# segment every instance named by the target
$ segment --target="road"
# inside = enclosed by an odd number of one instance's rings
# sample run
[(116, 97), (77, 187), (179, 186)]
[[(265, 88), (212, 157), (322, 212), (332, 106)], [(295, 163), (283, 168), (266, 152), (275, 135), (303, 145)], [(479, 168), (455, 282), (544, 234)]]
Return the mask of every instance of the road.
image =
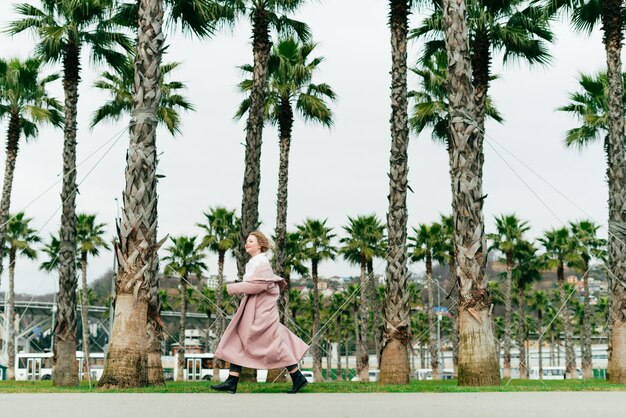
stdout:
[(105, 418), (168, 418), (172, 417), (193, 418), (217, 417), (222, 418), (390, 418), (419, 417), (490, 418), (565, 417), (570, 418), (613, 417), (622, 416), (624, 409), (624, 392), (537, 392), (531, 393), (462, 393), (428, 394), (424, 393), (402, 394), (377, 393), (373, 394), (318, 394), (304, 393), (295, 395), (279, 394), (120, 394), (105, 393), (93, 394), (0, 394), (0, 417)]

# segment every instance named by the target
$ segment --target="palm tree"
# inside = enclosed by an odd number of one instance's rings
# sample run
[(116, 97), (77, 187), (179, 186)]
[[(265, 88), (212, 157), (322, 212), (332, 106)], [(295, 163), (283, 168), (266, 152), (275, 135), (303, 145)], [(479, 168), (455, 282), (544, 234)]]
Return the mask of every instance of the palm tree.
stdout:
[[(237, 241), (240, 221), (234, 211), (230, 211), (223, 207), (210, 208), (208, 213), (204, 212), (206, 223), (196, 225), (206, 231), (201, 243), (201, 249), (206, 248), (218, 254), (218, 281), (216, 295), (216, 325), (215, 332), (217, 337), (216, 344), (216, 348), (219, 343), (224, 329), (224, 317), (222, 309), (222, 292), (224, 279), (223, 272), (225, 256), (228, 251), (233, 251), (237, 246)], [(221, 361), (214, 359), (214, 378), (219, 381), (219, 368), (221, 368)]]
[(291, 290), (291, 273), (295, 272), (302, 276), (309, 274), (309, 270), (304, 263), (306, 260), (306, 254), (302, 245), (302, 238), (298, 231), (287, 232), (285, 242), (285, 248), (284, 252), (285, 256), (284, 270), (283, 277), (286, 282), (286, 286), (283, 290), (279, 301), (282, 318), (282, 322), (288, 326), (292, 323), (296, 318), (291, 316), (290, 301), (293, 293)]
[[(58, 74), (53, 74), (41, 79), (41, 60), (30, 58), (23, 61), (17, 59), (5, 60), (0, 58), (0, 120), (7, 118), (9, 126), (7, 133), (5, 170), (2, 198), (0, 202), (0, 252), (4, 251), (4, 246), (6, 239), (6, 228), (10, 206), (14, 174), (20, 142), (22, 134), (28, 140), (38, 136), (38, 124), (49, 123), (57, 127), (62, 126), (62, 104), (55, 99), (50, 97), (47, 92), (47, 84), (58, 79)], [(3, 254), (0, 253), (0, 277), (3, 269)]]
[(442, 225), (436, 222), (430, 225), (424, 224), (420, 224), (417, 228), (413, 228), (414, 236), (409, 237), (409, 249), (412, 251), (408, 254), (413, 262), (425, 261), (426, 269), (426, 284), (428, 303), (427, 310), (429, 341), (429, 347), (433, 380), (440, 380), (443, 367), (439, 361), (435, 323), (434, 290), (434, 284), (432, 276), (433, 268), (433, 260), (442, 263), (445, 259), (446, 255), (445, 250), (445, 237)]
[(248, 115), (246, 126), (245, 168), (242, 191), (241, 228), (239, 238), (239, 247), (237, 253), (238, 273), (239, 277), (243, 276), (245, 266), (246, 254), (244, 250), (244, 245), (248, 234), (258, 227), (258, 200), (260, 185), (260, 164), (265, 101), (268, 72), (268, 63), (272, 44), (270, 34), (271, 30), (281, 33), (296, 34), (301, 41), (307, 41), (310, 37), (310, 31), (306, 24), (291, 19), (281, 13), (294, 13), (306, 0), (215, 0), (221, 24), (232, 26), (238, 18), (245, 16), (250, 19), (252, 26), (252, 48), (253, 56), (252, 81), (250, 88)]
[[(102, 238), (106, 224), (102, 224), (96, 223), (96, 214), (78, 214), (77, 221), (77, 235), (76, 239), (80, 256), (80, 264), (82, 275), (82, 301), (88, 301), (87, 295), (88, 291), (87, 282), (87, 276), (88, 256), (98, 256), (101, 249), (110, 249), (108, 243)], [(83, 342), (83, 355), (84, 371), (90, 376), (89, 361), (89, 355), (90, 351), (89, 340), (88, 312), (89, 306), (85, 303), (81, 303), (81, 311)]]
[[(118, 121), (123, 116), (130, 116), (133, 108), (134, 66), (135, 58), (134, 53), (130, 53), (124, 62), (114, 73), (108, 71), (101, 73), (100, 79), (93, 83), (95, 87), (107, 93), (112, 98), (94, 112), (90, 124), (93, 127), (103, 121)], [(166, 77), (174, 70), (180, 66), (180, 61), (162, 65), (160, 75), (161, 99), (157, 113), (158, 123), (166, 127), (172, 136), (181, 133), (180, 127), (181, 123), (180, 116), (180, 111), (194, 111), (194, 107), (188, 99), (179, 92), (186, 89), (186, 85), (179, 81), (165, 81)]]
[(202, 261), (205, 255), (200, 246), (196, 244), (196, 237), (192, 237), (180, 236), (182, 237), (171, 238), (172, 245), (165, 250), (170, 254), (162, 259), (167, 262), (164, 271), (165, 274), (174, 274), (180, 278), (181, 312), (179, 327), (179, 336), (180, 344), (177, 357), (178, 367), (178, 373), (177, 380), (183, 382), (184, 378), (183, 372), (185, 368), (185, 339), (187, 304), (187, 286), (190, 275), (199, 276), (207, 269), (206, 264)]
[(345, 292), (336, 292), (331, 297), (330, 306), (329, 304), (330, 311), (336, 315), (335, 320), (335, 330), (337, 345), (337, 376), (336, 380), (344, 380), (342, 368), (341, 357), (342, 331), (343, 329), (342, 322), (346, 305)]
[(545, 313), (549, 304), (549, 299), (547, 293), (542, 290), (531, 292), (530, 299), (529, 308), (536, 312), (537, 324), (537, 332), (539, 336), (537, 343), (538, 347), (538, 356), (539, 360), (538, 365), (539, 372), (538, 373), (540, 380), (543, 376), (543, 358), (542, 354), (544, 330), (543, 326), (544, 316)]
[[(607, 155), (607, 176), (609, 188), (609, 225), (616, 225), (626, 223), (626, 215), (622, 210), (626, 193), (624, 130), (624, 78), (622, 72), (621, 52), (624, 35), (624, 4), (622, 0), (584, 1), (562, 0), (543, 0), (549, 14), (565, 11), (570, 14), (574, 28), (581, 32), (591, 33), (600, 23), (607, 58), (606, 93), (606, 127), (608, 132), (605, 147)], [(626, 256), (626, 244), (615, 236), (613, 230), (610, 230), (608, 240), (608, 267), (612, 276), (618, 278), (618, 284), (612, 288), (613, 296), (611, 300), (611, 334), (609, 342), (609, 360), (607, 376), (612, 383), (626, 383), (626, 356), (624, 345), (616, 341), (623, 340), (626, 329), (626, 316), (621, 308), (626, 300), (625, 286), (621, 281), (626, 275), (626, 267), (622, 262)], [(613, 340), (616, 344), (613, 348)]]
[(593, 311), (590, 299), (588, 276), (589, 278), (590, 261), (595, 258), (605, 262), (606, 256), (606, 240), (597, 237), (597, 232), (600, 227), (591, 220), (581, 220), (576, 222), (570, 222), (570, 226), (572, 235), (576, 241), (577, 245), (576, 251), (579, 257), (579, 262), (574, 264), (583, 275), (582, 277), (584, 289), (583, 306), (584, 311), (583, 322), (583, 326), (581, 334), (581, 366), (584, 379), (593, 379), (592, 352), (591, 341), (592, 327), (591, 322), (593, 315)]
[(26, 218), (24, 212), (21, 212), (9, 217), (7, 225), (5, 249), (4, 254), (7, 254), (9, 258), (9, 286), (7, 300), (7, 309), (6, 316), (8, 323), (8, 334), (6, 339), (8, 359), (7, 379), (11, 380), (15, 380), (15, 351), (16, 353), (15, 340), (14, 295), (15, 264), (18, 257), (22, 257), (33, 260), (37, 257), (37, 251), (33, 248), (33, 244), (41, 242), (36, 230), (30, 227), (31, 218)]
[[(528, 6), (527, 0), (508, 0), (497, 2), (486, 2), (478, 0), (467, 0), (467, 22), (469, 34), (472, 80), (476, 101), (476, 115), (480, 129), (484, 131), (489, 85), (493, 77), (491, 73), (492, 56), (502, 52), (505, 63), (511, 60), (522, 60), (532, 64), (547, 64), (550, 60), (546, 42), (552, 42), (553, 36), (547, 20), (536, 5)], [(425, 47), (423, 60), (436, 51), (444, 50), (444, 23), (442, 1), (433, 2), (434, 12), (424, 20), (421, 26), (411, 32), (411, 37), (430, 38)]]
[(526, 300), (526, 291), (533, 282), (541, 280), (542, 276), (540, 271), (541, 263), (536, 253), (537, 251), (533, 244), (522, 239), (517, 239), (515, 243), (512, 256), (515, 267), (512, 272), (512, 276), (517, 290), (518, 318), (518, 338), (519, 360), (519, 371), (521, 379), (528, 379), (528, 365), (526, 359), (526, 349), (525, 342), (527, 338), (527, 332), (525, 306)]
[[(340, 239), (340, 243), (344, 245), (340, 250), (346, 260), (351, 263), (360, 265), (360, 292), (361, 302), (360, 311), (361, 319), (363, 323), (369, 322), (368, 305), (368, 283), (366, 271), (368, 262), (372, 260), (376, 254), (377, 250), (384, 241), (384, 226), (374, 214), (367, 216), (359, 216), (355, 218), (348, 217), (349, 224), (343, 228), (347, 236)], [(357, 373), (361, 382), (369, 382), (369, 358), (367, 346), (368, 336), (368, 326), (361, 326), (361, 331), (359, 339)]]
[(38, 39), (36, 50), (38, 56), (45, 62), (62, 62), (65, 102), (63, 162), (62, 210), (60, 237), (59, 304), (55, 351), (55, 361), (53, 374), (54, 384), (61, 386), (75, 386), (79, 383), (75, 365), (76, 339), (76, 308), (75, 291), (77, 287), (75, 266), (76, 250), (76, 222), (75, 203), (77, 190), (76, 175), (77, 110), (81, 63), (81, 52), (88, 47), (91, 52), (92, 61), (106, 61), (114, 67), (122, 63), (124, 55), (115, 49), (119, 46), (129, 50), (130, 43), (124, 34), (113, 31), (114, 26), (108, 17), (114, 4), (114, 0), (40, 0), (40, 7), (25, 3), (15, 5), (15, 10), (22, 18), (9, 24), (8, 33), (15, 34), (25, 31), (32, 31)]
[(493, 241), (489, 250), (497, 250), (504, 254), (506, 265), (506, 279), (504, 289), (504, 303), (505, 307), (503, 353), (504, 357), (503, 366), (504, 369), (503, 378), (511, 378), (510, 364), (511, 362), (511, 356), (510, 351), (511, 347), (512, 303), (512, 290), (514, 259), (514, 253), (517, 247), (523, 240), (523, 234), (530, 229), (526, 221), (522, 221), (514, 214), (509, 215), (501, 215), (495, 218), (497, 233), (487, 234), (487, 238)]
[(407, 57), (408, 16), (412, 8), (418, 2), (411, 0), (389, 0), (389, 22), (391, 38), (391, 108), (390, 131), (391, 141), (387, 222), (388, 236), (388, 249), (385, 259), (387, 263), (385, 275), (386, 279), (385, 298), (383, 309), (382, 340), (379, 381), (384, 384), (409, 383), (410, 366), (408, 356), (409, 329), (410, 325), (407, 287), (408, 283), (407, 258), (406, 246), (408, 213), (406, 203), (408, 184), (408, 145), (409, 141), (408, 116)]
[[(333, 116), (324, 99), (335, 100), (337, 95), (328, 84), (312, 84), (313, 75), (323, 61), (323, 57), (310, 58), (316, 47), (316, 43), (300, 43), (292, 37), (286, 37), (273, 47), (268, 60), (265, 91), (264, 119), (278, 127), (280, 154), (274, 258), (274, 270), (277, 275), (283, 277), (285, 269), (285, 243), (287, 231), (288, 181), (289, 155), (295, 114), (294, 109), (305, 121), (331, 127), (333, 123)], [(237, 120), (250, 110), (251, 101), (249, 97), (242, 102), (236, 116)], [(241, 92), (250, 93), (253, 86), (253, 78), (244, 81), (239, 85)], [(253, 65), (243, 65), (241, 70), (253, 77), (254, 69)]]
[(500, 377), (496, 342), (492, 329), (492, 319), (489, 311), (490, 300), (484, 275), (487, 247), (484, 232), (483, 202), (485, 197), (482, 192), (482, 134), (471, 126), (479, 126), (476, 108), (476, 99), (471, 82), (471, 67), (468, 45), (468, 30), (465, 18), (465, 0), (444, 0), (444, 26), (448, 64), (448, 103), (452, 144), (452, 157), (449, 162), (452, 186), (452, 200), (456, 267), (459, 280), (460, 299), (459, 310), (459, 385), (483, 386), (500, 384)]
[(312, 348), (313, 366), (314, 377), (316, 381), (322, 381), (321, 353), (319, 348), (320, 314), (320, 300), (318, 284), (318, 266), (320, 262), (329, 259), (334, 261), (337, 250), (330, 241), (336, 236), (332, 232), (332, 228), (326, 226), (326, 220), (307, 219), (301, 224), (296, 227), (302, 239), (302, 245), (307, 258), (311, 260), (311, 274), (313, 285), (313, 311), (312, 340), (311, 344)]
[[(114, 350), (107, 355), (101, 386), (114, 387), (157, 385), (164, 384), (160, 353), (163, 336), (160, 316), (159, 281), (159, 262), (157, 251), (166, 238), (157, 243), (157, 163), (156, 130), (161, 102), (161, 59), (166, 48), (164, 30), (164, 23), (173, 28), (179, 26), (182, 30), (200, 37), (207, 37), (213, 34), (215, 27), (215, 8), (210, 0), (136, 0), (119, 4), (113, 21), (138, 32), (134, 66), (136, 74), (133, 90), (134, 94), (129, 150), (127, 160), (123, 218), (120, 227), (123, 233), (135, 230), (141, 233), (122, 236), (119, 247), (125, 259), (131, 258), (140, 260), (132, 266), (121, 262), (117, 278), (127, 280), (141, 271), (141, 284), (138, 289), (140, 297), (134, 297), (124, 283), (124, 315), (132, 318), (131, 322), (120, 321), (112, 336)], [(135, 364), (140, 364), (144, 361), (148, 361), (147, 374), (131, 371)], [(133, 195), (132, 190), (146, 190), (139, 196)], [(138, 323), (147, 317), (147, 324)], [(148, 312), (144, 315), (143, 310), (146, 305)], [(137, 248), (138, 254), (132, 254)], [(132, 356), (125, 355), (130, 351)]]
[(576, 378), (576, 367), (575, 354), (573, 344), (571, 313), (569, 309), (565, 292), (565, 282), (564, 269), (566, 265), (576, 261), (575, 244), (568, 228), (560, 228), (545, 232), (544, 236), (538, 239), (544, 248), (543, 261), (548, 268), (557, 269), (557, 279), (560, 299), (561, 311), (561, 317), (564, 325), (565, 337), (566, 363), (566, 378)]

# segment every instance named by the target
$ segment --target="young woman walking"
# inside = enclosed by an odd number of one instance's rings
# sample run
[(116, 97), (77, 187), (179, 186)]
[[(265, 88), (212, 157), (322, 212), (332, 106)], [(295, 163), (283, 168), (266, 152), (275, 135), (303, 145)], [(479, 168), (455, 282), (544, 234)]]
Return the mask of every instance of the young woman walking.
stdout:
[(286, 284), (284, 280), (273, 273), (270, 263), (265, 253), (269, 250), (269, 241), (265, 235), (258, 231), (253, 231), (247, 238), (245, 246), (246, 252), (252, 257), (246, 266), (246, 270), (242, 282), (227, 285), (228, 295), (244, 294), (238, 309), (224, 333), (215, 353), (217, 358), (230, 362), (229, 377), (223, 383), (210, 386), (215, 390), (235, 393), (242, 367), (257, 369), (269, 369), (288, 368), (293, 384), (292, 389), (287, 393), (296, 393), (309, 383), (300, 371), (297, 365), (309, 348), (307, 344), (287, 329), (279, 320), (278, 302), (280, 291)]

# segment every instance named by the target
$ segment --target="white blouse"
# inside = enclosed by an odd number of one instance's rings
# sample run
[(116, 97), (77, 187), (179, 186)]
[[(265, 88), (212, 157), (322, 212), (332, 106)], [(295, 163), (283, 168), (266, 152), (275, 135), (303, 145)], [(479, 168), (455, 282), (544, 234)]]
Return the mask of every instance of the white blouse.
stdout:
[(251, 258), (246, 265), (244, 274), (243, 279), (245, 281), (250, 279), (256, 268), (260, 265), (265, 262), (270, 263), (265, 253), (262, 252)]

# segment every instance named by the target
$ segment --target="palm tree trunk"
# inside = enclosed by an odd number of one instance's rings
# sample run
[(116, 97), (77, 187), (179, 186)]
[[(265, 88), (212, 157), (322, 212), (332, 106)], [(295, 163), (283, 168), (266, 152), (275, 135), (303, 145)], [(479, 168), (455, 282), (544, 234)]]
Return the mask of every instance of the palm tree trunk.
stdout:
[(452, 314), (453, 328), (452, 342), (453, 354), (453, 368), (456, 376), (458, 374), (459, 356), (459, 317), (458, 312), (459, 314), (458, 308), (453, 308), (451, 314)]
[(490, 69), (491, 59), (489, 34), (485, 31), (477, 31), (471, 42), (472, 83), (474, 88), (476, 111), (476, 118), (479, 127), (484, 133), (485, 123), (485, 113), (488, 94), (490, 74)]
[[(601, 4), (602, 22), (608, 69), (607, 71), (609, 86), (608, 103), (609, 125), (607, 156), (608, 163), (607, 174), (609, 189), (609, 225), (626, 222), (626, 212), (623, 210), (626, 198), (624, 134), (624, 122), (623, 85), (621, 55), (623, 36), (623, 12), (624, 6), (622, 0), (604, 0)], [(609, 342), (609, 359), (607, 377), (611, 383), (626, 383), (626, 289), (623, 284), (626, 279), (626, 245), (610, 233), (608, 237), (608, 265), (611, 273), (617, 277), (617, 281), (611, 280), (612, 285), (611, 306), (609, 320), (611, 336)]]
[(332, 379), (332, 345), (330, 340), (326, 338), (325, 343), (326, 341), (325, 347), (326, 345), (326, 381), (331, 381)]
[(575, 354), (573, 344), (571, 316), (570, 311), (567, 305), (567, 300), (564, 287), (565, 282), (563, 262), (562, 261), (557, 269), (557, 276), (562, 309), (562, 318), (564, 326), (565, 338), (566, 373), (566, 379), (576, 379), (576, 369)]
[(160, 86), (160, 67), (164, 41), (162, 0), (139, 0), (137, 44), (135, 63), (134, 109), (130, 130), (130, 141), (127, 155), (125, 175), (126, 185), (123, 194), (124, 205), (118, 235), (119, 242), (116, 247), (119, 265), (116, 283), (116, 303), (115, 318), (109, 351), (105, 363), (104, 371), (98, 386), (115, 388), (132, 387), (143, 387), (148, 384), (147, 317), (150, 289), (158, 272), (151, 271), (159, 265), (153, 261), (157, 251), (164, 241), (156, 242), (157, 228), (157, 150), (156, 143), (157, 113), (161, 97)]
[(590, 301), (589, 285), (588, 280), (588, 263), (585, 263), (585, 272), (583, 276), (584, 290), (584, 307), (583, 328), (581, 349), (582, 353), (581, 366), (583, 375), (583, 379), (593, 379), (592, 353), (591, 338), (591, 327), (592, 309)]
[(81, 311), (82, 331), (83, 345), (82, 343), (83, 353), (83, 379), (90, 379), (89, 355), (90, 351), (89, 339), (90, 337), (88, 315), (89, 316), (88, 290), (87, 285), (87, 253), (82, 250), (81, 255), (82, 288), (81, 291)]
[(181, 290), (181, 307), (179, 325), (179, 348), (177, 354), (177, 364), (178, 364), (176, 381), (184, 381), (185, 359), (185, 337), (186, 325), (187, 303), (187, 288), (186, 277), (184, 277), (180, 284)]
[(8, 380), (15, 380), (15, 368), (14, 370), (16, 349), (15, 344), (15, 325), (14, 302), (14, 279), (15, 271), (16, 249), (15, 247), (11, 247), (9, 254), (9, 286), (7, 302), (7, 308), (6, 319), (8, 324), (7, 347), (8, 360), (7, 377)]
[(367, 349), (368, 333), (368, 328), (366, 325), (369, 321), (368, 306), (367, 277), (366, 273), (367, 259), (363, 256), (361, 257), (360, 294), (361, 298), (360, 305), (360, 314), (361, 320), (360, 335), (358, 349), (358, 362), (357, 371), (360, 382), (369, 382), (369, 358)]
[(434, 304), (434, 294), (432, 274), (432, 259), (429, 254), (426, 259), (426, 282), (428, 302), (428, 306), (427, 311), (428, 315), (429, 337), (429, 341), (430, 363), (432, 371), (432, 380), (441, 380), (441, 369), (438, 357), (436, 325), (435, 321)]
[(337, 340), (337, 380), (344, 380), (343, 377), (341, 359), (341, 330), (342, 328), (341, 323), (341, 319), (342, 315), (338, 314), (336, 318), (337, 332), (337, 336), (336, 334)]
[(9, 218), (12, 189), (17, 156), (19, 148), (20, 130), (20, 117), (18, 112), (13, 112), (10, 117), (7, 135), (5, 170), (4, 180), (2, 194), (2, 199), (0, 202), (0, 284), (3, 270), (3, 264), (6, 239), (6, 228)]
[(518, 335), (519, 357), (519, 379), (528, 379), (528, 368), (526, 354), (526, 344), (525, 346), (526, 338), (525, 311), (524, 306), (524, 287), (518, 284)]
[(322, 382), (322, 376), (321, 353), (319, 345), (319, 337), (318, 333), (320, 328), (320, 307), (318, 283), (318, 261), (314, 259), (312, 261), (312, 274), (314, 303), (313, 310), (312, 339), (311, 346), (313, 361), (313, 368), (314, 378), (316, 382)]
[[(225, 257), (225, 251), (221, 250), (218, 253), (218, 280), (216, 294), (216, 329), (215, 331), (216, 335), (215, 348), (219, 345), (224, 328), (224, 321), (225, 321), (222, 309), (222, 299), (223, 277), (223, 273)], [(214, 358), (213, 381), (220, 382), (219, 371), (223, 366), (222, 359)]]
[(76, 365), (76, 291), (77, 287), (76, 268), (76, 221), (75, 204), (77, 191), (76, 176), (76, 143), (78, 88), (80, 77), (80, 46), (75, 42), (71, 42), (64, 51), (64, 71), (65, 115), (63, 159), (63, 181), (61, 197), (62, 203), (62, 210), (60, 236), (59, 265), (59, 286), (57, 320), (55, 335), (53, 377), (53, 385), (58, 386), (78, 386), (78, 371)]
[[(289, 157), (293, 119), (293, 111), (288, 97), (281, 100), (281, 112), (279, 122), (279, 130), (280, 136), (279, 141), (280, 155), (278, 179), (277, 202), (277, 209), (275, 235), (274, 270), (275, 274), (281, 277), (285, 277), (286, 265), (285, 267), (286, 259), (285, 246), (287, 222)], [(285, 324), (288, 310), (289, 286), (287, 286), (281, 293), (279, 304), (281, 319)]]
[(374, 349), (377, 356), (377, 363), (380, 368), (381, 359), (380, 357), (381, 353), (380, 347), (381, 345), (381, 335), (380, 331), (381, 327), (381, 321), (380, 308), (378, 298), (378, 281), (374, 274), (373, 261), (374, 260), (370, 259), (367, 262), (367, 272), (369, 292), (369, 310), (373, 313), (372, 318), (372, 324), (371, 329), (372, 339), (374, 342)]
[(511, 347), (512, 309), (512, 294), (511, 296), (512, 282), (513, 256), (512, 252), (506, 252), (506, 277), (504, 293), (505, 311), (504, 323), (503, 358), (503, 377), (507, 379), (511, 378), (511, 356), (510, 351)]
[(161, 357), (161, 350), (163, 339), (163, 332), (164, 324), (160, 316), (161, 310), (161, 301), (159, 293), (159, 260), (157, 256), (154, 256), (151, 261), (152, 265), (146, 272), (150, 285), (148, 306), (147, 327), (147, 340), (148, 384), (151, 386), (161, 386), (165, 384), (164, 376)]
[(538, 346), (538, 351), (539, 359), (538, 363), (539, 375), (539, 379), (543, 379), (543, 366), (542, 345), (543, 347), (542, 340), (543, 334), (544, 334), (542, 325), (543, 317), (541, 309), (540, 308), (537, 312), (538, 323), (538, 327), (537, 331), (540, 337), (537, 342)]
[(484, 276), (487, 248), (484, 232), (482, 181), (482, 142), (476, 119), (474, 92), (470, 81), (471, 73), (468, 46), (468, 32), (465, 16), (465, 0), (444, 0), (444, 21), (446, 44), (448, 55), (448, 76), (450, 124), (453, 154), (451, 171), (453, 192), (453, 210), (457, 273), (460, 280), (459, 329), (460, 338), (459, 361), (459, 385), (464, 386), (496, 385), (500, 383), (499, 365), (490, 309), (491, 303)]
[(360, 330), (363, 325), (359, 320), (358, 308), (358, 304), (356, 298), (355, 299), (352, 305), (352, 312), (354, 324), (355, 338), (355, 356), (356, 376), (359, 376), (358, 370), (360, 361), (359, 352), (359, 348), (361, 343), (360, 338)]
[(408, 3), (403, 0), (390, 0), (390, 18), (392, 66), (391, 73), (391, 145), (389, 183), (389, 207), (387, 215), (388, 239), (385, 298), (383, 310), (383, 329), (380, 368), (380, 382), (384, 384), (408, 384), (410, 372), (408, 353), (410, 342), (408, 335), (409, 319), (409, 301), (406, 247), (408, 214), (406, 204), (408, 180), (408, 112), (407, 89), (407, 55)]
[(350, 380), (349, 356), (349, 333), (347, 329), (346, 328), (345, 336), (345, 340), (344, 344), (345, 348), (345, 371), (346, 375), (345, 380)]
[(250, 93), (250, 104), (246, 129), (245, 168), (244, 175), (239, 246), (237, 254), (238, 277), (242, 278), (245, 271), (246, 254), (244, 246), (248, 235), (258, 227), (258, 205), (261, 175), (260, 162), (261, 156), (262, 136), (264, 117), (265, 82), (266, 78), (268, 61), (271, 47), (271, 41), (269, 35), (269, 17), (265, 9), (255, 8), (253, 15), (253, 72), (252, 87)]

